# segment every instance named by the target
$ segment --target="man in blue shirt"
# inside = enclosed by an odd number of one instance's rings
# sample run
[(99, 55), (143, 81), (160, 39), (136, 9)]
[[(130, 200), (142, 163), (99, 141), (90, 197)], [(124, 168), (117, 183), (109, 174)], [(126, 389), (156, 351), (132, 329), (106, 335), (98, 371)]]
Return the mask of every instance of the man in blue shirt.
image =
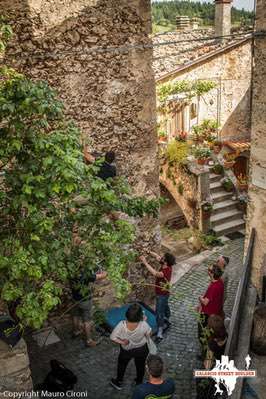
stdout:
[(164, 369), (163, 361), (160, 356), (156, 355), (149, 355), (146, 362), (146, 369), (149, 376), (149, 381), (137, 386), (134, 392), (132, 399), (172, 399), (175, 391), (175, 385), (173, 380), (169, 378), (165, 379), (162, 377)]

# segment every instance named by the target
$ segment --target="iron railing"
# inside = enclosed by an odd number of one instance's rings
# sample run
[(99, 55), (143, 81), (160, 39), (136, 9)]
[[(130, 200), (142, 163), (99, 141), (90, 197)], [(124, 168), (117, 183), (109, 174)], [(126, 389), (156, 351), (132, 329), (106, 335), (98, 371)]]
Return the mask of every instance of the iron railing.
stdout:
[(250, 280), (251, 268), (253, 255), (253, 251), (255, 238), (255, 229), (253, 228), (251, 232), (250, 238), (246, 255), (243, 267), (243, 273), (240, 280), (237, 291), (234, 305), (230, 323), (229, 332), (228, 338), (225, 350), (225, 355), (232, 359), (234, 358), (237, 348), (239, 339), (239, 335), (240, 325), (243, 315), (244, 304), (247, 294), (248, 287)]

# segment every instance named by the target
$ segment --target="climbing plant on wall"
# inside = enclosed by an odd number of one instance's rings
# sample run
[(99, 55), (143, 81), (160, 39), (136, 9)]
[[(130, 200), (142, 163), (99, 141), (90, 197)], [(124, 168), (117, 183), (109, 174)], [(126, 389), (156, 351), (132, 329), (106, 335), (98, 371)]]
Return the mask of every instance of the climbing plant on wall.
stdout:
[(182, 80), (180, 81), (175, 81), (168, 83), (163, 84), (158, 86), (157, 91), (157, 95), (160, 102), (163, 103), (166, 101), (169, 96), (178, 94), (185, 93), (190, 97), (194, 97), (195, 95), (200, 96), (208, 92), (217, 86), (214, 82), (207, 80), (200, 80), (192, 81)]
[(122, 298), (131, 288), (124, 275), (129, 264), (133, 260), (135, 255), (131, 245), (136, 237), (132, 223), (113, 217), (114, 211), (120, 211), (130, 216), (141, 217), (146, 214), (156, 216), (158, 207), (158, 201), (132, 197), (130, 188), (122, 177), (112, 182), (104, 181), (97, 177), (98, 163), (88, 166), (84, 163), (79, 129), (66, 118), (63, 105), (46, 82), (32, 81), (12, 70), (1, 71), (0, 90), (0, 228), (0, 296), (4, 301), (16, 303), (16, 313), (24, 325), (39, 328), (47, 318), (50, 311), (58, 305), (68, 280), (80, 274), (81, 270), (88, 274), (103, 266), (114, 285), (118, 299)]

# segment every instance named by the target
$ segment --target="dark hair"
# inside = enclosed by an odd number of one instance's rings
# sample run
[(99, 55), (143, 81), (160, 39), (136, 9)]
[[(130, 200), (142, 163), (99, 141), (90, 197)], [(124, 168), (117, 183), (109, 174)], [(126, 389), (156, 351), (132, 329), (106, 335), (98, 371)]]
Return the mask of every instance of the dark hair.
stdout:
[(222, 317), (218, 315), (211, 315), (208, 320), (208, 327), (212, 330), (213, 334), (213, 338), (221, 339), (224, 340), (227, 334), (226, 331), (224, 324), (224, 321)]
[(115, 158), (115, 153), (114, 151), (110, 151), (106, 153), (105, 156), (105, 161), (109, 163), (110, 163), (114, 162)]
[(136, 303), (130, 305), (126, 312), (126, 317), (127, 321), (132, 322), (139, 322), (143, 320), (143, 313), (142, 309), (140, 305)]
[(157, 355), (149, 355), (146, 362), (148, 370), (148, 372), (152, 377), (157, 378), (161, 377), (163, 373), (163, 367), (164, 369), (163, 361), (161, 357)]
[(224, 256), (222, 255), (223, 258), (225, 263), (225, 265), (226, 267), (229, 263), (230, 258), (226, 256)]
[(166, 253), (164, 254), (164, 258), (165, 264), (166, 262), (168, 266), (172, 266), (176, 263), (176, 259), (175, 258), (172, 254), (168, 253)]
[(223, 274), (223, 272), (219, 266), (215, 264), (214, 264), (212, 268), (211, 275), (212, 273), (213, 277), (215, 280), (220, 278)]

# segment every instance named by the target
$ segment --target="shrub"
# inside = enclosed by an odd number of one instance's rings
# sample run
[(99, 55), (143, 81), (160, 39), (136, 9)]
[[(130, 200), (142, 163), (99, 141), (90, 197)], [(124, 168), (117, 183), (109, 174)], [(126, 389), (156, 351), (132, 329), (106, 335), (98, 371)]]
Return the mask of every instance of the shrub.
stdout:
[(189, 147), (187, 143), (186, 142), (176, 141), (174, 140), (169, 143), (167, 147), (166, 154), (169, 164), (176, 165), (178, 165), (177, 166), (186, 164), (187, 160), (187, 157), (189, 153)]
[(212, 170), (213, 173), (219, 175), (223, 175), (224, 171), (224, 169), (223, 165), (222, 165), (218, 163), (214, 165), (211, 170)]
[(229, 177), (226, 177), (221, 180), (222, 187), (228, 192), (233, 191), (234, 187), (234, 185), (232, 181)]
[(184, 187), (182, 183), (180, 182), (178, 185), (178, 191), (180, 195), (183, 195), (184, 191)]

